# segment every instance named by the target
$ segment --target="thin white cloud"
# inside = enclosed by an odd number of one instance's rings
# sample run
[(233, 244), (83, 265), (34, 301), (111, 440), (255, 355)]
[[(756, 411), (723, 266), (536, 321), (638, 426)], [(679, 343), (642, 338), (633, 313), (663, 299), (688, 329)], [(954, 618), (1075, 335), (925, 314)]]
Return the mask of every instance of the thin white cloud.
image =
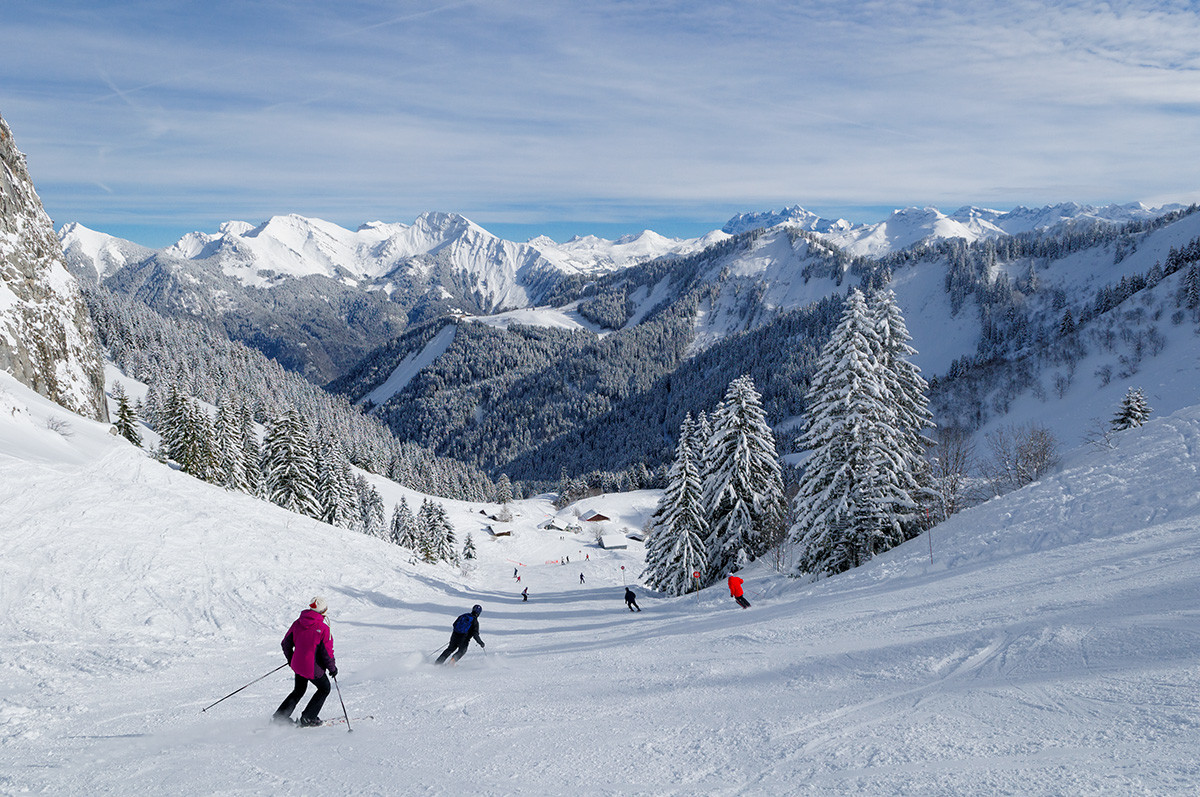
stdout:
[(348, 223), (378, 217), (404, 220), (430, 208), (552, 219), (556, 213), (607, 220), (662, 207), (720, 222), (729, 206), (944, 204), (1193, 198), (1200, 189), (1200, 163), (1192, 156), (1200, 124), (1200, 20), (1186, 4), (1066, 2), (981, 3), (705, 2), (496, 0), (486, 3), (356, 5), (352, 18), (340, 4), (213, 6), (210, 15), (173, 22), (153, 4), (139, 5), (110, 20), (99, 14), (80, 21), (43, 12), (0, 28), (0, 107), (27, 153), (45, 203), (59, 221), (148, 213), (163, 219), (217, 218), (301, 211)]

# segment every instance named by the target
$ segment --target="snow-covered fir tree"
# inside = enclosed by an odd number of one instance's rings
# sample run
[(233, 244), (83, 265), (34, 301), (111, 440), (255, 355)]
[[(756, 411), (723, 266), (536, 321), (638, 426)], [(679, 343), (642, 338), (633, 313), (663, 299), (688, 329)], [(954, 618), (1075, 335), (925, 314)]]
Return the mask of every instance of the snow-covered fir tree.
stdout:
[(385, 507), (382, 499), (375, 487), (362, 475), (357, 475), (354, 479), (354, 483), (357, 494), (357, 502), (361, 516), (361, 528), (363, 532), (369, 535), (385, 539), (390, 530), (385, 526), (384, 519)]
[(1122, 400), (1118, 410), (1111, 423), (1113, 431), (1121, 431), (1142, 426), (1149, 418), (1152, 411), (1148, 403), (1142, 388), (1136, 388), (1130, 387)]
[(895, 442), (903, 459), (903, 467), (893, 475), (904, 496), (901, 502), (885, 508), (886, 512), (898, 519), (905, 539), (921, 531), (924, 516), (919, 505), (927, 506), (934, 500), (927, 451), (935, 444), (924, 432), (934, 426), (927, 394), (928, 386), (919, 369), (910, 359), (917, 352), (910, 344), (912, 339), (892, 290), (883, 290), (872, 296), (870, 308), (879, 340), (878, 366), (882, 384), (894, 415)]
[(181, 406), (180, 421), (182, 425), (176, 436), (178, 446), (172, 454), (172, 458), (178, 462), (182, 471), (202, 480), (213, 481), (215, 468), (213, 452), (213, 432), (211, 420), (199, 403), (189, 398), (183, 398)]
[(496, 503), (503, 505), (513, 502), (513, 492), (511, 483), (507, 474), (502, 473), (496, 483)]
[(416, 545), (413, 549), (424, 561), (432, 563), (437, 561), (437, 556), (440, 546), (437, 537), (439, 530), (434, 513), (434, 502), (428, 498), (424, 498), (416, 516)]
[(131, 405), (127, 394), (121, 383), (117, 381), (113, 388), (113, 397), (117, 403), (117, 410), (114, 424), (119, 434), (137, 447), (142, 447), (142, 438), (137, 426), (137, 414)]
[(668, 472), (665, 491), (649, 524), (646, 548), (646, 567), (642, 575), (648, 585), (675, 597), (697, 589), (703, 582), (708, 567), (705, 549), (706, 523), (702, 497), (702, 486), (696, 458), (692, 451), (694, 423), (689, 412), (681, 426), (675, 457)]
[(711, 584), (740, 568), (766, 551), (766, 542), (774, 527), (782, 523), (785, 513), (781, 469), (772, 432), (766, 421), (760, 397), (749, 375), (732, 380), (713, 418), (702, 501), (706, 509), (708, 530), (706, 541), (707, 568), (705, 582)]
[(363, 515), (360, 505), (360, 498), (349, 463), (338, 445), (332, 441), (327, 441), (318, 448), (317, 467), (317, 498), (321, 508), (320, 519), (329, 524), (348, 529), (364, 530)]
[(244, 492), (250, 492), (250, 485), (247, 473), (239, 409), (236, 405), (233, 397), (227, 394), (218, 403), (216, 417), (213, 424), (213, 482), (228, 489)]
[(465, 561), (470, 561), (477, 558), (477, 551), (471, 532), (468, 532), (465, 539), (462, 551), (462, 559)]
[(247, 493), (261, 497), (262, 489), (261, 449), (257, 427), (252, 411), (246, 402), (240, 406), (239, 417), (239, 424), (242, 449), (242, 457)]
[[(903, 540), (926, 487), (927, 466), (915, 467), (915, 449), (924, 445), (922, 432), (929, 424), (923, 403), (905, 392), (924, 387), (919, 375), (901, 365), (912, 352), (905, 339), (902, 319), (879, 322), (894, 313), (890, 309), (873, 312), (856, 288), (848, 295), (842, 317), (824, 349), (809, 388), (800, 446), (810, 452), (795, 499), (796, 521), (789, 534), (797, 549), (797, 568), (804, 573), (836, 573), (852, 568)], [(890, 359), (880, 335), (880, 326), (891, 327)]]
[(313, 445), (306, 425), (296, 412), (287, 411), (269, 422), (263, 448), (264, 491), (268, 500), (286, 509), (316, 518), (321, 518), (321, 506), (317, 496), (317, 470), (313, 455)]
[(434, 538), (437, 544), (436, 555), (438, 559), (454, 564), (459, 564), (459, 557), (456, 536), (444, 505), (437, 501), (433, 507)]
[(406, 498), (402, 496), (400, 502), (394, 506), (390, 528), (392, 540), (395, 544), (415, 552), (419, 548), (417, 522), (407, 503)]

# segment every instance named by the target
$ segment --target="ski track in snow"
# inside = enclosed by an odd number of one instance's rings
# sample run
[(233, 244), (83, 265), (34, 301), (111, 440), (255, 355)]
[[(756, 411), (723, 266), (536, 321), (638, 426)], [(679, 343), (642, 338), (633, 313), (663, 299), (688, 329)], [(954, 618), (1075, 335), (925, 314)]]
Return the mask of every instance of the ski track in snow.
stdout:
[[(360, 535), (338, 531), (168, 470), (89, 422), (75, 419), (70, 457), (31, 456), (55, 440), (37, 419), (56, 410), (11, 386), (35, 418), (23, 426), (0, 413), (0, 619), (0, 793), (90, 794), (718, 794), (1191, 794), (1200, 780), (1200, 504), (1194, 485), (1200, 411), (1183, 412), (1120, 438), (1118, 451), (1078, 454), (1063, 471), (1019, 493), (970, 510), (934, 530), (934, 565), (925, 539), (917, 539), (853, 573), (807, 586), (753, 567), (746, 576), (753, 609), (739, 611), (721, 586), (684, 599), (665, 599), (637, 587), (642, 613), (624, 609), (619, 564), (636, 573), (634, 551), (601, 551), (582, 538), (535, 530), (529, 519), (511, 541), (476, 537), (481, 557), (474, 574), (410, 564), (404, 551)], [(269, 715), (291, 686), (286, 668), (201, 714), (200, 708), (283, 663), (278, 639), (314, 592), (329, 597), (343, 696), (351, 716), (373, 715), (353, 728), (296, 729), (269, 725)], [(482, 637), (457, 667), (433, 667), (455, 614), (483, 603)], [(322, 712), (328, 719), (342, 714), (335, 689)], [(520, 586), (512, 579), (512, 558), (524, 563)], [(545, 564), (569, 550), (571, 565)]]

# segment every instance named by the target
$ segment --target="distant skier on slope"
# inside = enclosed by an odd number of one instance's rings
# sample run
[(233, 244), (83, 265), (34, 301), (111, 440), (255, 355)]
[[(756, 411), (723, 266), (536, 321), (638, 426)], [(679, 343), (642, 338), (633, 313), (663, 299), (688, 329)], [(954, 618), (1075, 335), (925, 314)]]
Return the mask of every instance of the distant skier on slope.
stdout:
[(640, 612), (641, 610), (636, 601), (636, 596), (632, 589), (626, 586), (625, 595), (625, 601), (631, 612), (636, 611)]
[(580, 583), (583, 584), (585, 583), (584, 575), (581, 571), (580, 576)]
[(310, 681), (317, 690), (303, 711), (299, 723), (303, 728), (322, 725), (319, 713), (331, 689), (328, 674), (336, 678), (338, 671), (335, 661), (331, 630), (326, 620), (327, 602), (323, 597), (317, 596), (292, 624), (281, 643), (282, 649), (295, 675), (294, 689), (284, 700), (273, 715), (273, 720), (279, 722), (289, 722), (293, 711), (303, 696)]
[(522, 598), (523, 602), (527, 602), (528, 596), (528, 588), (526, 587), (522, 592)]
[(478, 604), (472, 607), (471, 612), (460, 615), (455, 621), (452, 628), (452, 632), (448, 646), (435, 662), (441, 664), (450, 656), (452, 662), (456, 662), (465, 654), (471, 638), (474, 638), (481, 648), (486, 647), (479, 635), (479, 625), (478, 618), (483, 608)]
[(743, 608), (750, 608), (750, 604), (743, 594), (743, 579), (734, 575), (730, 575), (728, 579), (728, 585), (731, 595), (738, 604)]

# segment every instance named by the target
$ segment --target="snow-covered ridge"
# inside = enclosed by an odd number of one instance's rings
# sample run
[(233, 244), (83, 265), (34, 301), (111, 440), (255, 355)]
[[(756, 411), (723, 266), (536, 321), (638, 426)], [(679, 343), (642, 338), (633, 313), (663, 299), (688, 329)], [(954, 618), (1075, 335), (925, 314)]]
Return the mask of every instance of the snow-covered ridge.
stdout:
[(909, 207), (896, 210), (886, 219), (874, 223), (852, 224), (844, 219), (832, 220), (822, 218), (797, 205), (782, 210), (736, 215), (722, 228), (726, 232), (737, 233), (784, 224), (815, 232), (851, 254), (877, 257), (907, 248), (918, 243), (958, 237), (969, 242), (987, 238), (1051, 229), (1064, 224), (1085, 220), (1113, 223), (1152, 219), (1183, 207), (1177, 204), (1152, 207), (1136, 202), (1103, 206), (1062, 203), (1034, 209), (1019, 206), (1008, 212), (967, 206), (948, 214), (932, 207)]

